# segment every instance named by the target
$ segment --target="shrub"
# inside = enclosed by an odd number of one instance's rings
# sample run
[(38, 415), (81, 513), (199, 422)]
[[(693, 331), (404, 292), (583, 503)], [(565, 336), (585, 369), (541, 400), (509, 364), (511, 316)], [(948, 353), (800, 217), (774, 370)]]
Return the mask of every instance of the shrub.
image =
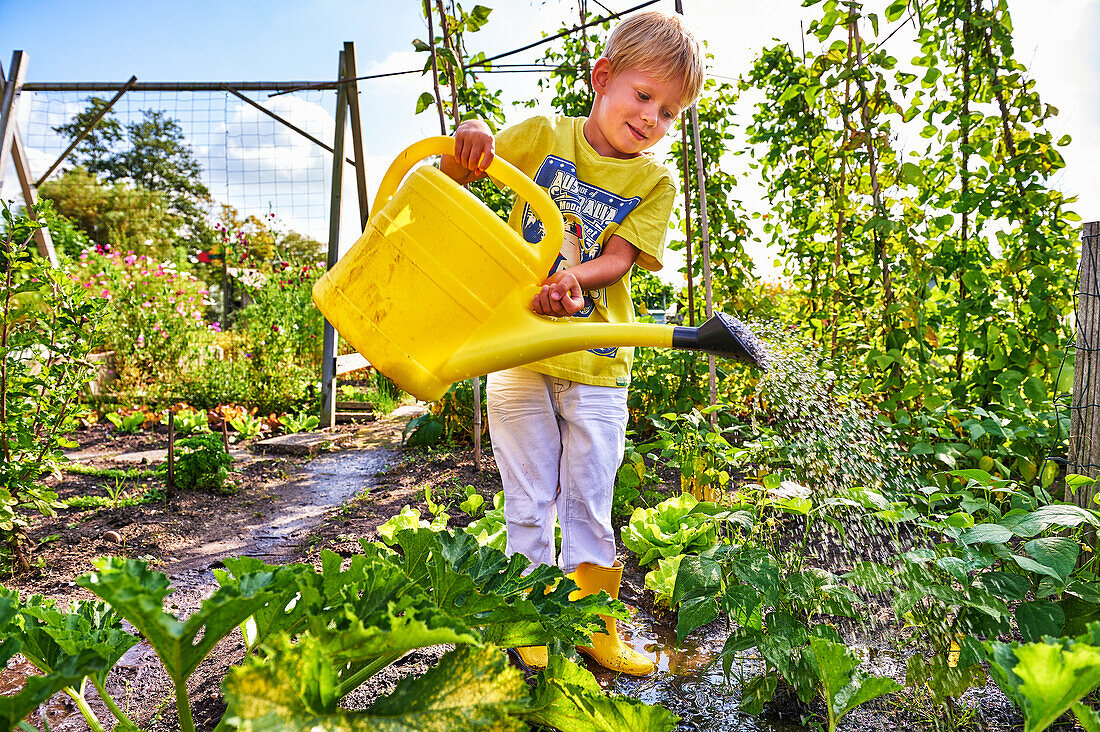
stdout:
[(148, 386), (170, 387), (178, 378), (181, 361), (213, 342), (212, 328), (204, 319), (208, 291), (203, 283), (191, 274), (179, 271), (173, 263), (130, 252), (125, 255), (108, 247), (85, 249), (73, 265), (72, 276), (89, 292), (110, 302), (104, 318), (106, 346), (115, 352), (122, 388)]
[(224, 489), (228, 475), (228, 468), (234, 460), (225, 449), (221, 436), (207, 433), (177, 440), (175, 448), (175, 486), (182, 489), (196, 489), (219, 490)]
[(237, 313), (234, 320), (234, 328), (245, 335), (250, 345), (252, 357), (259, 368), (265, 370), (278, 369), (290, 362), (319, 368), (323, 319), (312, 300), (312, 286), (325, 270), (324, 262), (296, 264), (280, 260), (273, 271), (253, 286), (245, 286), (250, 302)]
[(22, 569), (30, 567), (23, 547), (27, 538), (29, 511), (53, 516), (58, 497), (40, 482), (45, 475), (56, 470), (63, 457), (60, 449), (70, 445), (62, 435), (74, 426), (79, 412), (79, 395), (95, 372), (86, 358), (97, 342), (103, 302), (87, 296), (84, 290), (32, 252), (30, 242), (37, 225), (23, 215), (15, 216), (4, 206), (5, 231), (0, 238), (0, 274), (5, 284), (0, 306), (0, 495), (0, 557), (10, 555)]
[(315, 369), (290, 363), (268, 371), (259, 369), (250, 357), (233, 360), (211, 360), (197, 365), (180, 377), (176, 390), (180, 399), (195, 407), (209, 409), (228, 403), (245, 404), (255, 407), (263, 414), (297, 412), (312, 405), (308, 390), (318, 380), (319, 372)]

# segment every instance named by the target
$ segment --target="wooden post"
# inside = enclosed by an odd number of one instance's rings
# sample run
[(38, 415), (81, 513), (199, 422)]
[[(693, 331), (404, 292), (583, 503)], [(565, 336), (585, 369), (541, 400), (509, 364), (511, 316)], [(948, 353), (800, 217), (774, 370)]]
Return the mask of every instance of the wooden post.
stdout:
[(357, 75), (355, 59), (354, 42), (348, 41), (344, 43), (344, 71), (347, 82), (343, 84), (350, 114), (352, 141), (355, 163), (356, 184), (361, 223), (361, 228), (365, 229), (369, 213), (368, 194), (366, 180), (365, 160), (358, 92), (356, 79)]
[(19, 50), (13, 51), (9, 77), (4, 80), (2, 97), (0, 95), (0, 181), (6, 170), (7, 157), (11, 150), (11, 145), (14, 134), (15, 123), (14, 104), (19, 89), (22, 85), (26, 67), (24, 51)]
[[(1071, 422), (1067, 467), (1069, 472), (1096, 478), (1100, 472), (1100, 265), (1100, 222), (1086, 222), (1082, 228), (1082, 241), (1076, 297), (1076, 329), (1074, 372), (1074, 382), (1070, 412)], [(1077, 504), (1087, 508), (1094, 508), (1093, 497), (1096, 493), (1096, 486), (1082, 487), (1074, 497)]]
[[(37, 189), (29, 167), (29, 159), (16, 123), (15, 105), (22, 85), (26, 68), (27, 56), (21, 51), (14, 51), (12, 59), (12, 65), (10, 77), (6, 79), (0, 66), (0, 80), (3, 86), (3, 92), (0, 96), (0, 183), (2, 183), (7, 164), (6, 157), (10, 153), (23, 196), (28, 218), (36, 219), (33, 207), (37, 202)], [(44, 226), (35, 231), (34, 236), (39, 254), (48, 260), (53, 268), (59, 266), (49, 229)]]
[[(327, 268), (332, 269), (339, 257), (339, 241), (345, 129), (347, 117), (347, 96), (344, 83), (337, 84), (337, 98), (335, 114), (334, 148), (331, 187), (329, 238), (327, 256)], [(337, 335), (331, 323), (325, 318), (322, 348), (322, 391), (319, 421), (322, 428), (332, 427), (335, 423), (335, 390)], [(345, 78), (344, 71), (345, 55), (341, 50), (339, 57), (338, 82)]]
[[(713, 317), (713, 308), (709, 232), (709, 224), (705, 185), (705, 174), (702, 156), (697, 106), (693, 105), (690, 110), (694, 141), (696, 168), (696, 180), (699, 202), (702, 259), (705, 290), (706, 319)], [(715, 355), (708, 354), (709, 405), (714, 406), (717, 400)], [(710, 423), (715, 424), (717, 420), (717, 412), (711, 412)]]
[(689, 115), (686, 111), (681, 114), (681, 147), (682, 181), (684, 200), (685, 250), (687, 290), (688, 326), (695, 327), (694, 299), (692, 265), (691, 222), (690, 190), (688, 182), (690, 178), (690, 166), (688, 160), (688, 144), (687, 131)]
[(174, 460), (175, 432), (174, 417), (175, 413), (171, 407), (169, 407), (168, 414), (168, 436), (167, 459), (167, 470), (166, 501), (171, 502), (174, 496), (175, 488)]

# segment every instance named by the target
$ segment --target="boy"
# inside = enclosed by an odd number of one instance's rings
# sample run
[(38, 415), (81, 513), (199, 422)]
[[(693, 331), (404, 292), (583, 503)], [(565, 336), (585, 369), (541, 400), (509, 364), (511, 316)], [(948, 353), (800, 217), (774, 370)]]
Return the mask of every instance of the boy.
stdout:
[[(485, 123), (468, 119), (455, 132), (455, 157), (444, 156), (440, 169), (462, 185), (480, 178), (497, 152), (546, 189), (565, 217), (567, 234), (559, 257), (531, 305), (540, 315), (581, 317), (604, 322), (633, 321), (628, 275), (635, 263), (649, 270), (660, 270), (664, 238), (677, 190), (667, 170), (644, 152), (661, 139), (681, 110), (694, 102), (704, 82), (700, 45), (675, 17), (652, 11), (632, 17), (616, 27), (590, 74), (595, 98), (588, 118), (536, 117), (503, 131), (495, 140)], [(555, 513), (559, 517), (562, 536), (560, 566), (574, 578), (584, 595), (604, 590), (617, 598), (622, 571), (610, 518), (614, 480), (623, 456), (627, 418), (627, 393), (633, 348), (600, 348), (568, 354), (487, 376), (487, 400), (491, 441), (504, 486), (508, 553), (521, 552), (534, 563), (555, 563)], [(593, 635), (592, 646), (579, 649), (609, 669), (634, 675), (650, 674), (654, 663), (620, 641), (614, 619), (605, 618), (608, 633)], [(540, 241), (543, 226), (521, 200), (512, 210), (509, 223), (531, 242)], [(545, 646), (516, 649), (526, 666), (538, 668), (546, 666)]]

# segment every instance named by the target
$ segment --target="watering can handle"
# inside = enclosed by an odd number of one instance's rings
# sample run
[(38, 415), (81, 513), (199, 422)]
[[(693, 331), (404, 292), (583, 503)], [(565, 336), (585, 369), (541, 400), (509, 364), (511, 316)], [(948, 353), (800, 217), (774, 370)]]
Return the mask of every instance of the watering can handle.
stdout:
[[(536, 248), (549, 250), (556, 254), (560, 249), (564, 236), (564, 227), (561, 212), (544, 190), (512, 164), (498, 155), (493, 160), (487, 168), (486, 173), (510, 188), (529, 203), (544, 224), (544, 236)], [(385, 174), (379, 186), (372, 211), (376, 212), (382, 209), (394, 194), (405, 176), (418, 161), (433, 155), (455, 155), (455, 140), (451, 136), (435, 136), (423, 139), (410, 145), (396, 157)]]

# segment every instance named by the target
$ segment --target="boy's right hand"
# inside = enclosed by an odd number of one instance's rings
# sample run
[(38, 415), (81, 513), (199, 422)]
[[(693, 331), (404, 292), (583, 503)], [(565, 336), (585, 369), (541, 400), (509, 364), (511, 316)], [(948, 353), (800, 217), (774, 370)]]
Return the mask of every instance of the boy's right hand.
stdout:
[(441, 170), (459, 183), (464, 184), (484, 177), (486, 169), (495, 157), (495, 140), (489, 127), (485, 122), (478, 120), (467, 120), (459, 125), (455, 133), (455, 156), (443, 156)]

